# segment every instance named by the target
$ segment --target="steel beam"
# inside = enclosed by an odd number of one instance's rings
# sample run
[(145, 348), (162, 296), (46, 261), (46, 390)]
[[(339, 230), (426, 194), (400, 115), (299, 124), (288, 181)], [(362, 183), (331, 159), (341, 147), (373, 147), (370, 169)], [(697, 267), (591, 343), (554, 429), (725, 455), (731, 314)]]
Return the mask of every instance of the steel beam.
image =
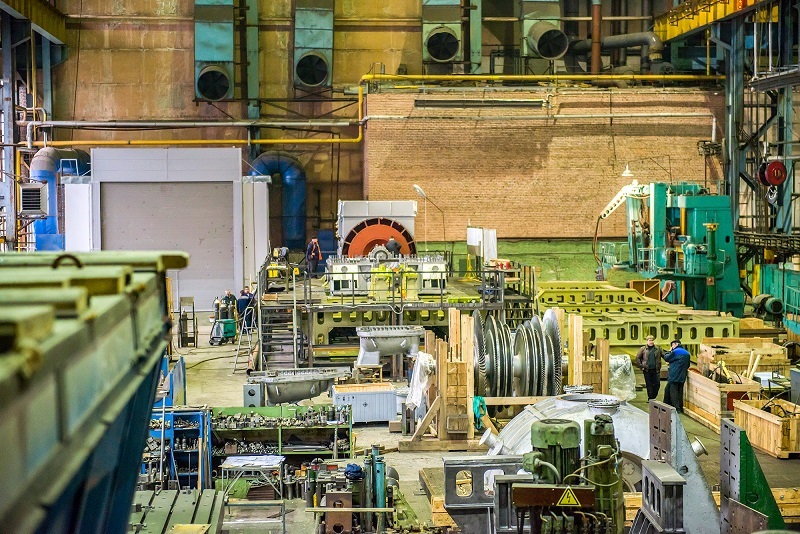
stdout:
[(730, 23), (730, 49), (726, 51), (726, 74), (725, 97), (726, 113), (727, 119), (725, 123), (725, 156), (727, 165), (726, 174), (727, 187), (725, 193), (729, 195), (731, 200), (731, 211), (734, 223), (738, 226), (741, 183), (740, 176), (746, 169), (746, 148), (740, 148), (738, 140), (740, 130), (743, 124), (744, 116), (744, 75), (745, 31), (743, 17), (733, 19)]
[(18, 19), (26, 19), (30, 21), (37, 32), (52, 42), (59, 44), (65, 44), (66, 38), (66, 16), (45, 0), (2, 0), (0, 3), (0, 10)]
[(14, 71), (13, 50), (11, 43), (11, 16), (3, 11), (0, 15), (0, 42), (2, 46), (2, 87), (0, 91), (2, 95), (2, 163), (0, 179), (0, 217), (5, 218), (5, 229), (0, 238), (0, 249), (12, 250), (16, 240), (16, 221), (14, 167), (14, 149), (12, 145), (15, 143), (13, 86)]

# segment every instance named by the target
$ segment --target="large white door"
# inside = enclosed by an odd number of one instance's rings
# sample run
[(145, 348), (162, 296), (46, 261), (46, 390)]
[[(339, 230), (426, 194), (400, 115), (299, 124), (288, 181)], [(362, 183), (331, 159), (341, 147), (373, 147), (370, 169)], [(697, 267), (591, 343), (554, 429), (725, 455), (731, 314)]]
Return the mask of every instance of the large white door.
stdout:
[(233, 204), (233, 184), (229, 182), (175, 182), (171, 183), (104, 183), (100, 184), (102, 248), (106, 250), (179, 250), (188, 252), (191, 256), (189, 268), (173, 273), (173, 291), (176, 296), (194, 296), (197, 309), (210, 310), (214, 297), (223, 294), (225, 289), (229, 289), (236, 294), (234, 265)]
[(227, 288), (237, 295), (243, 284), (243, 243), (241, 150), (236, 148), (176, 149), (102, 149), (92, 149), (92, 218), (93, 246), (106, 250), (178, 250), (190, 253), (190, 263), (187, 269), (169, 274), (173, 280), (173, 298), (176, 305), (179, 297), (194, 297), (196, 310), (211, 310), (215, 296), (221, 296)]

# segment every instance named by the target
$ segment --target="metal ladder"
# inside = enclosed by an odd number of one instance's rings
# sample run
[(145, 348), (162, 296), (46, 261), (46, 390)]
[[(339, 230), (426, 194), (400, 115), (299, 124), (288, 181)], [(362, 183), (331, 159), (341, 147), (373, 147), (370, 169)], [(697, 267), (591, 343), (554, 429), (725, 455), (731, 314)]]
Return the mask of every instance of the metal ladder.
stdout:
[[(258, 326), (256, 322), (255, 304), (246, 308), (241, 318), (241, 330), (238, 339), (237, 346), (235, 350), (235, 359), (232, 374), (235, 374), (238, 364), (238, 360), (241, 355), (246, 355), (249, 363), (250, 356), (253, 351), (253, 336), (257, 331)], [(243, 347), (243, 340), (246, 336), (247, 347)]]

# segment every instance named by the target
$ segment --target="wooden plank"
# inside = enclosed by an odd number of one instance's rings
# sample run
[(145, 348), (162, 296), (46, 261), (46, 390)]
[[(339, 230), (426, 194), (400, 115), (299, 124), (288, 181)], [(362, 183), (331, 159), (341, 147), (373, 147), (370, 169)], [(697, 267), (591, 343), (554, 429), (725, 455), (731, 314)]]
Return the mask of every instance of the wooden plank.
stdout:
[(437, 342), (437, 368), (443, 370), (439, 377), (439, 395), (441, 402), (438, 417), (435, 425), (439, 439), (448, 439), (446, 406), (448, 406), (450, 395), (448, 389), (449, 372), (448, 371), (448, 343), (440, 339)]
[(473, 439), (475, 432), (474, 410), (472, 409), (473, 403), (474, 387), (474, 341), (473, 337), (474, 329), (474, 318), (470, 315), (461, 315), (461, 336), (462, 356), (465, 362), (466, 386), (466, 400), (465, 402), (468, 416), (467, 429), (467, 439)]
[(450, 360), (455, 361), (461, 361), (461, 311), (455, 308), (448, 308), (448, 321), (449, 325), (448, 340)]
[(596, 356), (601, 362), (601, 387), (599, 392), (602, 394), (609, 394), (609, 375), (610, 371), (609, 367), (610, 363), (610, 342), (608, 339), (600, 338), (596, 340)]
[(582, 380), (583, 342), (583, 317), (576, 314), (569, 314), (568, 321), (569, 338), (568, 340), (569, 368), (568, 385), (583, 385)]
[(400, 420), (392, 420), (388, 422), (388, 428), (390, 433), (398, 433), (402, 432), (402, 421)]
[(398, 444), (398, 448), (400, 452), (440, 452), (451, 451), (486, 452), (487, 448), (479, 443), (479, 440), (444, 440), (427, 438), (415, 441), (409, 440), (401, 440)]
[(412, 441), (418, 441), (422, 436), (425, 432), (430, 424), (434, 416), (438, 414), (441, 403), (441, 397), (437, 397), (431, 406), (411, 438)]

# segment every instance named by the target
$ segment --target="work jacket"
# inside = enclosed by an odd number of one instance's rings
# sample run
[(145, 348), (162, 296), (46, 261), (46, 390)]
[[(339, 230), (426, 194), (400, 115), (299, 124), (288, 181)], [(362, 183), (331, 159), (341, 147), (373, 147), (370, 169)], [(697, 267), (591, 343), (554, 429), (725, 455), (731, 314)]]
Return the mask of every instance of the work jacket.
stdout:
[[(638, 351), (636, 355), (636, 363), (638, 367), (644, 370), (647, 368), (647, 351), (649, 347), (647, 345), (643, 345)], [(664, 356), (664, 352), (662, 348), (654, 344), (656, 365), (656, 370), (660, 372), (662, 365), (662, 361), (661, 361)]]
[(683, 384), (686, 381), (688, 370), (690, 363), (690, 353), (680, 345), (673, 350), (665, 353), (663, 358), (669, 363), (668, 378), (668, 382)]

